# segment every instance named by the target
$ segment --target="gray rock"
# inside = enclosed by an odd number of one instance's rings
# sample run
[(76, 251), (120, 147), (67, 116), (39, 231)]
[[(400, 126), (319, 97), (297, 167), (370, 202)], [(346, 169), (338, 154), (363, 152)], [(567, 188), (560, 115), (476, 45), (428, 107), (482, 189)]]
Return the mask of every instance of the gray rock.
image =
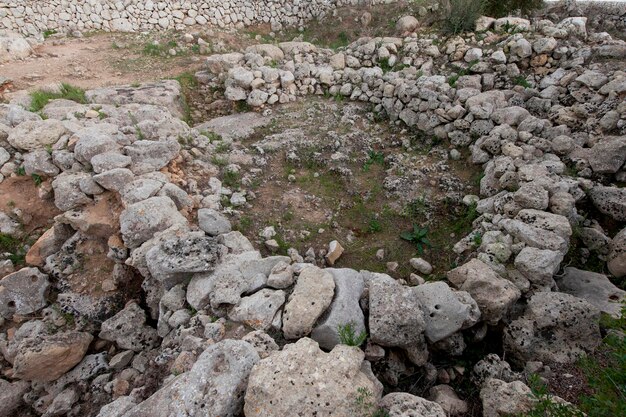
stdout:
[(278, 345), (271, 336), (270, 336), (265, 332), (261, 330), (255, 330), (245, 335), (242, 340), (247, 342), (251, 344), (255, 349), (259, 355), (261, 359), (264, 359), (274, 352), (280, 350)]
[(0, 280), (0, 316), (8, 319), (12, 318), (14, 314), (23, 315), (31, 314), (41, 309), (47, 305), (47, 297), (50, 284), (47, 275), (42, 273), (36, 268), (27, 267), (6, 276)]
[(250, 242), (241, 232), (237, 231), (234, 231), (218, 236), (218, 242), (219, 242), (228, 248), (230, 253), (235, 254), (241, 253), (249, 251), (254, 251), (254, 248)]
[(55, 144), (67, 131), (64, 125), (60, 121), (52, 119), (47, 120), (31, 121), (26, 121), (13, 128), (10, 132), (7, 141), (15, 148), (26, 151), (32, 151), (45, 148), (47, 146)]
[(335, 284), (335, 294), (332, 302), (324, 314), (320, 317), (316, 326), (311, 333), (311, 338), (317, 342), (323, 349), (330, 350), (340, 343), (339, 330), (341, 326), (351, 325), (356, 336), (366, 331), (364, 315), (360, 307), (359, 302), (364, 290), (364, 284), (363, 279), (357, 271), (350, 269), (339, 269), (328, 268), (324, 270), (332, 274)]
[(76, 141), (74, 148), (74, 154), (76, 159), (83, 164), (89, 163), (94, 156), (107, 152), (117, 151), (122, 146), (115, 140), (115, 136), (119, 134), (117, 126), (107, 123), (103, 123), (84, 128), (76, 132), (73, 137)]
[(96, 417), (117, 417), (121, 416), (136, 405), (134, 398), (130, 396), (122, 396), (109, 403), (103, 406)]
[(126, 168), (114, 168), (92, 176), (93, 180), (105, 189), (113, 191), (120, 192), (126, 184), (130, 183), (134, 178), (133, 172)]
[(21, 236), (22, 232), (20, 223), (14, 220), (5, 213), (0, 211), (0, 233), (16, 237)]
[(228, 339), (210, 346), (202, 353), (190, 371), (177, 377), (146, 400), (125, 413), (122, 417), (148, 417), (197, 416), (203, 415), (214, 416), (233, 417), (241, 415), (248, 378), (253, 367), (259, 360), (259, 356), (253, 347), (247, 342)]
[(117, 152), (105, 152), (96, 155), (91, 158), (90, 162), (95, 173), (99, 174), (104, 172), (110, 170), (117, 168), (126, 168), (130, 166), (133, 160), (128, 156)]
[(609, 245), (609, 252), (607, 265), (609, 270), (615, 277), (620, 278), (626, 275), (626, 228), (621, 229), (611, 241)]
[(294, 274), (293, 267), (287, 262), (279, 262), (271, 270), (267, 280), (267, 285), (272, 288), (283, 289), (290, 287), (294, 281)]
[(467, 263), (448, 272), (447, 277), (450, 282), (458, 288), (469, 293), (479, 306), (483, 319), (489, 323), (494, 324), (501, 320), (508, 312), (511, 307), (521, 296), (520, 290), (512, 283), (502, 278), (485, 263), (477, 259), (472, 259)]
[(123, 186), (119, 192), (122, 198), (122, 202), (125, 207), (138, 202), (143, 201), (157, 194), (163, 185), (163, 182), (149, 178), (138, 178)]
[(174, 226), (183, 226), (187, 224), (187, 220), (178, 211), (172, 200), (166, 197), (152, 197), (148, 199), (131, 205), (124, 210), (120, 216), (120, 229), (125, 245), (130, 248), (135, 248), (152, 237), (156, 233)]
[(622, 222), (626, 221), (626, 188), (608, 187), (599, 185), (592, 188), (589, 192), (589, 194), (593, 203), (600, 212), (611, 217), (616, 220)]
[(159, 339), (156, 330), (146, 325), (146, 317), (145, 312), (134, 302), (130, 302), (125, 308), (109, 319), (102, 323), (100, 332), (98, 336), (102, 339), (115, 342), (119, 348), (139, 352), (157, 346)]
[(48, 408), (43, 416), (48, 417), (60, 415), (65, 415), (71, 410), (73, 405), (79, 400), (79, 395), (77, 391), (73, 388), (67, 388), (55, 396), (52, 402)]
[(184, 237), (168, 239), (150, 249), (146, 254), (146, 263), (151, 275), (163, 284), (167, 290), (174, 286), (187, 280), (192, 273), (213, 271), (223, 254), (224, 250), (215, 239), (208, 237)]
[(515, 415), (524, 415), (533, 409), (535, 401), (531, 389), (522, 382), (518, 381), (507, 382), (497, 379), (490, 379), (485, 382), (480, 393), (483, 407), (483, 415), (486, 417), (497, 417)]
[(308, 335), (311, 331), (316, 321), (329, 306), (333, 299), (335, 284), (333, 275), (327, 271), (314, 266), (309, 266), (301, 271), (293, 291), (283, 311), (283, 332), (286, 338), (293, 339)]
[(34, 174), (47, 177), (53, 177), (59, 174), (59, 168), (53, 164), (51, 156), (46, 150), (36, 150), (25, 155), (23, 165), (26, 174), (31, 176)]
[(231, 320), (245, 324), (257, 330), (268, 330), (271, 326), (275, 316), (285, 302), (286, 296), (285, 292), (281, 290), (263, 289), (250, 296), (241, 298), (239, 304), (234, 307), (229, 311), (228, 315)]
[(466, 323), (471, 320), (472, 311), (471, 306), (463, 303), (460, 300), (445, 282), (434, 282), (420, 285), (413, 288), (416, 293), (424, 315), (425, 327), (425, 335), (432, 344), (450, 336), (463, 328)]
[(408, 16), (401, 17), (396, 23), (396, 32), (403, 34), (409, 32), (414, 32), (419, 26), (419, 21), (415, 17), (407, 15)]
[(585, 354), (593, 351), (600, 344), (601, 338), (598, 322), (599, 318), (599, 311), (586, 301), (567, 294), (554, 292), (538, 292), (529, 301), (524, 315), (507, 326), (504, 336), (504, 342), (505, 350), (515, 363), (522, 365), (529, 361), (572, 363)]
[(479, 386), (483, 385), (484, 382), (492, 378), (500, 379), (509, 382), (520, 379), (524, 376), (516, 372), (512, 371), (510, 364), (502, 359), (496, 354), (491, 353), (487, 355), (474, 366), (473, 370), (472, 379), (474, 383)]
[(132, 159), (131, 170), (138, 175), (159, 170), (169, 164), (169, 162), (177, 156), (180, 150), (180, 144), (174, 140), (155, 141), (145, 140), (137, 140), (131, 145), (125, 147), (124, 151)]
[(27, 393), (30, 388), (30, 384), (25, 381), (16, 381), (12, 383), (0, 378), (0, 415), (5, 416), (18, 415), (16, 413), (23, 403), (23, 396)]
[(519, 271), (535, 286), (540, 288), (549, 290), (554, 285), (553, 276), (559, 269), (560, 264), (563, 259), (563, 253), (548, 250), (544, 250), (531, 247), (526, 247), (515, 257), (515, 268)]
[(594, 172), (602, 174), (613, 174), (619, 171), (626, 161), (626, 136), (622, 136), (620, 137), (604, 137), (587, 152), (587, 158), (590, 165)]
[(174, 202), (179, 210), (187, 209), (189, 210), (193, 208), (194, 204), (193, 200), (184, 190), (177, 186), (169, 182), (164, 185), (158, 193), (159, 196), (163, 196), (168, 197)]
[(557, 281), (559, 290), (563, 292), (585, 300), (602, 312), (613, 316), (617, 318), (621, 317), (621, 312), (623, 304), (626, 299), (626, 292), (620, 289), (610, 282), (608, 278), (602, 274), (586, 271), (571, 267), (566, 267), (564, 273)]
[(184, 112), (181, 95), (181, 87), (177, 80), (163, 80), (153, 83), (145, 83), (137, 87), (126, 86), (112, 87), (105, 87), (86, 91), (85, 95), (89, 103), (116, 105), (120, 106), (132, 103), (137, 104), (143, 104), (161, 106), (165, 108), (174, 116), (180, 118), (184, 118)]
[(215, 236), (227, 233), (231, 231), (231, 223), (226, 217), (216, 210), (203, 208), (198, 210), (198, 224), (201, 230), (211, 236)]
[(385, 397), (383, 397), (379, 404), (381, 408), (387, 411), (389, 417), (410, 417), (414, 416), (427, 417), (446, 417), (446, 413), (440, 405), (435, 402), (429, 401), (423, 398), (412, 395), (408, 393), (399, 392), (387, 394)]
[(215, 118), (202, 124), (195, 126), (198, 131), (208, 131), (213, 132), (218, 135), (223, 139), (228, 140), (239, 140), (247, 138), (254, 133), (255, 129), (268, 125), (271, 122), (271, 118), (262, 116), (261, 114), (254, 112), (247, 112)]
[(369, 284), (369, 324), (371, 341), (382, 346), (397, 347), (410, 347), (420, 342), (423, 333), (425, 329), (425, 323), (419, 299), (413, 288), (403, 286), (393, 281), (374, 279)]
[(55, 199), (55, 206), (62, 211), (67, 211), (92, 202), (93, 200), (80, 190), (80, 181), (91, 176), (86, 173), (66, 173), (64, 172), (57, 176), (52, 183)]
[(355, 400), (359, 395), (359, 390), (369, 393), (369, 400), (375, 407), (382, 392), (382, 386), (374, 377), (362, 351), (356, 348), (338, 344), (330, 353), (324, 353), (312, 339), (302, 338), (295, 343), (286, 345), (283, 349), (262, 360), (254, 367), (250, 376), (245, 396), (244, 413), (246, 417), (279, 417), (297, 415), (307, 416), (318, 415), (331, 415), (335, 417), (348, 417), (360, 415), (361, 410)]

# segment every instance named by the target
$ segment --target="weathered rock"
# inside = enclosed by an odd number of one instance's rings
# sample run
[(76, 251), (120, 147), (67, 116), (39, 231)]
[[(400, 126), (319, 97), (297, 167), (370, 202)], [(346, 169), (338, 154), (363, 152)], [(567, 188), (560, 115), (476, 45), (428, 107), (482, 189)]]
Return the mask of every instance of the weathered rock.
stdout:
[(566, 267), (564, 273), (557, 281), (558, 289), (563, 292), (585, 300), (602, 312), (609, 314), (617, 318), (621, 317), (621, 312), (623, 304), (626, 299), (626, 292), (620, 289), (610, 282), (608, 278), (602, 274), (586, 271), (571, 267)]
[(146, 316), (144, 311), (134, 302), (129, 302), (125, 308), (109, 319), (102, 323), (100, 332), (98, 336), (102, 339), (115, 342), (122, 349), (131, 350), (137, 352), (154, 347), (158, 344), (159, 339), (156, 330), (146, 325)]
[(74, 151), (75, 158), (80, 162), (84, 164), (90, 163), (93, 157), (106, 152), (117, 151), (122, 146), (114, 139), (118, 133), (119, 135), (117, 126), (107, 123), (103, 123), (84, 128), (79, 130), (73, 135), (72, 140), (76, 140)]
[(609, 244), (609, 252), (607, 265), (609, 270), (615, 277), (620, 278), (626, 275), (626, 227), (616, 234)]
[(72, 368), (82, 360), (93, 338), (89, 333), (70, 331), (56, 334), (24, 339), (20, 344), (13, 362), (14, 377), (30, 381), (54, 381)]
[(18, 271), (8, 275), (0, 280), (0, 316), (8, 319), (12, 318), (14, 314), (21, 315), (27, 315), (36, 312), (47, 305), (46, 299), (50, 285), (48, 280), (48, 276), (42, 273), (36, 268), (23, 268)]
[(521, 365), (528, 361), (535, 360), (546, 362), (571, 363), (583, 355), (594, 350), (599, 344), (601, 339), (598, 324), (599, 312), (594, 306), (583, 300), (567, 294), (554, 292), (538, 292), (530, 300), (523, 316), (509, 324), (505, 331), (504, 338), (505, 351), (510, 355), (510, 359)]
[(515, 381), (508, 383), (501, 380), (492, 378), (487, 380), (483, 386), (480, 395), (483, 406), (483, 415), (486, 417), (501, 417), (513, 415), (523, 415), (532, 410), (535, 402), (533, 398), (532, 391), (522, 381)]
[(264, 359), (274, 352), (280, 350), (278, 345), (271, 336), (261, 330), (256, 330), (249, 333), (241, 339), (251, 344), (255, 349), (259, 355), (261, 359)]
[(255, 365), (251, 373), (245, 397), (244, 414), (248, 417), (281, 417), (291, 415), (331, 415), (337, 417), (348, 417), (356, 415), (360, 412), (355, 401), (359, 394), (359, 389), (369, 392), (372, 404), (376, 404), (382, 392), (382, 385), (376, 380), (364, 358), (363, 352), (356, 348), (338, 344), (330, 353), (324, 353), (312, 339), (302, 338), (295, 343), (286, 345), (282, 351), (275, 352)]
[(271, 326), (274, 318), (284, 303), (286, 298), (285, 292), (281, 290), (263, 289), (250, 296), (243, 297), (238, 305), (234, 307), (229, 311), (228, 315), (231, 320), (245, 324), (257, 330), (268, 330)]
[(149, 239), (156, 233), (177, 225), (184, 225), (188, 222), (178, 211), (172, 200), (166, 197), (152, 197), (148, 199), (131, 205), (124, 210), (120, 216), (120, 228), (124, 242), (128, 247), (133, 248), (137, 247)]
[(626, 161), (626, 136), (619, 137), (605, 137), (587, 151), (587, 158), (590, 165), (594, 172), (602, 174), (613, 174), (619, 171)]
[(435, 402), (429, 401), (425, 399), (408, 393), (399, 392), (397, 393), (391, 393), (382, 398), (379, 404), (380, 408), (385, 409), (390, 417), (409, 417), (413, 416), (434, 417), (445, 417), (446, 414), (443, 408)]
[(0, 378), (0, 415), (5, 416), (17, 415), (16, 413), (23, 403), (23, 396), (27, 393), (30, 388), (30, 384), (25, 381), (16, 381), (12, 383)]
[(267, 280), (267, 285), (273, 288), (282, 289), (290, 287), (294, 281), (294, 274), (293, 267), (286, 262), (279, 262), (271, 270)]
[(131, 171), (138, 175), (159, 170), (164, 167), (173, 159), (177, 156), (180, 150), (180, 144), (174, 140), (163, 140), (159, 141), (143, 140), (139, 140), (130, 145), (125, 147), (124, 151), (132, 159)]
[(415, 17), (411, 16), (404, 16), (399, 19), (396, 23), (396, 31), (401, 34), (404, 34), (408, 32), (414, 32), (419, 26), (419, 21)]
[(286, 338), (291, 339), (302, 337), (308, 335), (311, 331), (316, 321), (328, 307), (332, 303), (335, 287), (335, 283), (332, 274), (324, 270), (314, 266), (310, 266), (301, 271), (293, 291), (283, 311), (283, 331)]
[(211, 120), (195, 127), (198, 131), (208, 131), (213, 132), (218, 135), (223, 139), (241, 140), (253, 134), (255, 129), (265, 126), (270, 123), (271, 119), (263, 116), (255, 112), (242, 113), (220, 117)]
[(344, 251), (344, 249), (338, 241), (334, 240), (329, 243), (328, 252), (325, 258), (328, 264), (332, 266), (340, 258)]
[(130, 396), (121, 396), (116, 399), (110, 403), (103, 406), (96, 417), (117, 417), (121, 416), (136, 405), (135, 400)]
[(383, 346), (398, 347), (410, 347), (419, 343), (425, 328), (425, 322), (417, 293), (411, 287), (404, 287), (396, 282), (376, 279), (369, 282), (369, 316), (370, 338), (372, 342)]
[(431, 283), (426, 283), (413, 288), (416, 293), (424, 315), (425, 327), (425, 335), (432, 344), (450, 336), (463, 328), (467, 322), (472, 322), (472, 312), (471, 306), (460, 301), (456, 295), (445, 282), (435, 282)]
[(55, 199), (55, 206), (62, 211), (67, 211), (92, 202), (92, 199), (80, 190), (80, 181), (91, 176), (86, 173), (69, 173), (63, 172), (55, 178), (55, 179), (52, 183)]
[(215, 236), (227, 233), (231, 231), (231, 223), (226, 217), (216, 210), (203, 208), (198, 210), (198, 224), (201, 230), (202, 230), (211, 236)]
[(518, 288), (512, 283), (502, 278), (485, 263), (477, 259), (473, 259), (467, 263), (448, 272), (447, 275), (449, 281), (458, 288), (469, 293), (479, 306), (482, 317), (485, 321), (495, 324), (505, 316), (510, 308), (519, 298), (521, 294)]
[(45, 148), (47, 146), (55, 144), (67, 130), (64, 125), (60, 121), (52, 119), (47, 120), (33, 121), (26, 121), (20, 124), (10, 131), (7, 141), (14, 147), (21, 150), (32, 151)]
[(119, 193), (124, 187), (134, 179), (134, 175), (133, 172), (126, 168), (113, 168), (93, 176), (93, 180), (104, 189), (115, 191)]
[(208, 237), (182, 237), (167, 240), (149, 250), (146, 254), (146, 262), (151, 275), (160, 282), (168, 289), (188, 279), (190, 273), (205, 272), (213, 271), (224, 253), (224, 249), (215, 239)]
[(259, 356), (253, 347), (247, 342), (228, 339), (208, 347), (200, 356), (190, 371), (179, 376), (166, 385), (146, 400), (125, 413), (122, 417), (159, 417), (182, 416), (198, 416), (202, 415), (232, 417), (240, 415), (242, 410), (244, 394), (251, 370), (259, 360)]
[(509, 382), (520, 379), (524, 376), (514, 371), (513, 372), (509, 363), (501, 359), (497, 354), (492, 353), (487, 355), (474, 365), (472, 379), (475, 384), (481, 387), (485, 381), (491, 378), (500, 379)]
[(558, 270), (563, 257), (562, 253), (549, 250), (544, 250), (531, 247), (526, 247), (515, 257), (515, 267), (534, 285), (546, 289), (550, 289), (553, 284), (553, 276)]
[(429, 396), (430, 400), (440, 405), (445, 412), (447, 416), (454, 416), (463, 415), (468, 412), (468, 406), (467, 402), (460, 399), (452, 387), (448, 385), (436, 385), (429, 390)]
[(53, 164), (51, 156), (48, 151), (39, 149), (25, 155), (23, 165), (26, 175), (37, 175), (46, 177), (55, 177), (59, 172), (59, 168)]
[(616, 220), (621, 222), (626, 221), (626, 188), (608, 187), (599, 185), (592, 188), (589, 192), (589, 194), (593, 203), (600, 212), (611, 217)]
[(359, 301), (364, 290), (364, 284), (363, 279), (357, 271), (350, 269), (335, 269), (329, 268), (324, 270), (332, 274), (335, 284), (335, 294), (332, 302), (324, 314), (320, 317), (316, 326), (311, 333), (311, 338), (317, 342), (323, 349), (330, 350), (336, 345), (340, 343), (339, 330), (342, 326), (350, 325), (356, 336), (366, 331), (364, 315), (359, 305)]

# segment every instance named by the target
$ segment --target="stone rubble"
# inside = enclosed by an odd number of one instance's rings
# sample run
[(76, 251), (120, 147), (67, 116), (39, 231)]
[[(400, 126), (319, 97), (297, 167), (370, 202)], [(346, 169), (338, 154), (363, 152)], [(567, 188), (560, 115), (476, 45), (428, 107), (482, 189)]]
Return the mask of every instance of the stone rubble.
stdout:
[[(315, 266), (316, 254), (262, 257), (247, 238), (230, 227), (229, 209), (221, 206), (222, 197), (241, 209), (253, 197), (249, 191), (234, 192), (212, 176), (203, 191), (198, 183), (182, 179), (178, 165), (188, 153), (178, 141), (185, 137), (209, 155), (216, 149), (202, 132), (210, 127), (234, 138), (247, 134), (237, 118), (215, 120), (194, 128), (182, 121), (181, 87), (174, 81), (92, 90), (77, 111), (102, 110), (107, 120), (68, 116), (62, 99), (50, 102), (45, 109), (46, 120), (12, 103), (0, 105), (0, 162), (0, 182), (19, 167), (42, 177), (60, 215), (25, 256), (29, 267), (15, 271), (11, 261), (0, 279), (1, 414), (27, 405), (40, 415), (87, 415), (90, 401), (99, 405), (98, 416), (240, 415), (253, 416), (311, 415), (318, 412), (351, 417), (363, 406), (385, 409), (390, 416), (420, 415), (441, 417), (461, 413), (467, 406), (447, 384), (464, 371), (451, 367), (438, 370), (431, 362), (433, 354), (460, 356), (470, 343), (483, 341), (489, 328), (502, 328), (505, 357), (519, 370), (534, 362), (571, 364), (600, 345), (600, 311), (617, 317), (626, 295), (601, 274), (569, 268), (558, 274), (575, 237), (601, 255), (613, 277), (624, 276), (626, 190), (615, 185), (626, 178), (626, 73), (603, 62), (590, 62), (591, 55), (626, 57), (626, 42), (587, 29), (587, 18), (571, 17), (560, 21), (480, 20), (492, 42), (457, 36), (440, 43), (436, 35), (416, 32), (419, 22), (403, 17), (396, 30), (405, 37), (361, 38), (337, 52), (300, 41), (252, 47), (244, 52), (210, 56), (199, 78), (224, 91), (225, 98), (257, 107), (294, 101), (310, 94), (326, 94), (367, 103), (391, 121), (448, 140), (457, 152), (467, 148), (470, 161), (483, 167), (479, 196), (464, 198), (479, 214), (468, 237), (458, 236), (455, 252), (468, 255), (467, 261), (448, 271), (435, 271), (423, 258), (410, 259), (411, 267), (424, 276), (442, 272), (449, 281), (427, 282), (416, 276), (412, 287), (385, 274)], [(257, 16), (233, 2), (234, 12), (205, 17), (207, 0), (183, 12), (164, 1), (127, 7), (88, 2), (69, 15), (55, 0), (42, 25), (61, 19), (70, 27), (133, 30), (211, 22), (219, 26), (262, 20), (275, 26), (300, 24), (326, 7), (322, 1), (300, 8), (279, 2)], [(486, 417), (530, 411), (534, 401), (521, 375), (495, 355), (488, 355), (473, 369)], [(111, 269), (99, 292), (113, 287), (129, 294), (94, 298), (79, 291), (72, 279), (73, 268), (84, 267), (82, 247), (99, 239)], [(427, 399), (399, 391), (383, 396), (382, 380), (395, 382), (417, 367), (433, 385)], [(0, 20), (31, 34), (38, 24), (21, 18), (45, 7), (28, 3), (0, 7)], [(585, 203), (622, 226), (606, 232), (578, 212)], [(345, 345), (341, 334), (346, 325), (368, 337), (363, 350)], [(110, 197), (117, 202), (114, 221), (99, 218), (94, 208)], [(332, 267), (345, 249), (335, 240), (321, 257)], [(277, 242), (276, 231), (271, 226), (261, 231), (263, 242)], [(2, 230), (17, 233), (7, 213)], [(247, 115), (248, 125), (263, 126), (258, 116)], [(506, 23), (517, 26), (519, 33), (503, 32)], [(132, 289), (133, 280), (141, 281), (141, 289)], [(98, 21), (105, 10), (111, 17)]]

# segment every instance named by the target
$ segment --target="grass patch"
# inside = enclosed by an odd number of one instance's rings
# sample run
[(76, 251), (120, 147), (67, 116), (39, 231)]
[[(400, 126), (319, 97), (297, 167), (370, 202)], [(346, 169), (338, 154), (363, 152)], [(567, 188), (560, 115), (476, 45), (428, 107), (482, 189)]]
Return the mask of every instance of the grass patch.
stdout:
[(8, 234), (0, 233), (0, 252), (5, 252), (9, 254), (8, 259), (16, 266), (25, 265), (25, 259), (26, 251), (24, 247), (24, 243), (20, 240), (9, 235)]
[(522, 75), (518, 76), (513, 79), (513, 82), (515, 85), (519, 85), (525, 88), (531, 88), (531, 85)]
[(44, 38), (45, 39), (46, 39), (53, 35), (57, 33), (57, 31), (53, 29), (47, 29), (49, 30), (45, 30), (42, 34)]
[(235, 171), (228, 170), (224, 172), (222, 182), (225, 185), (230, 188), (238, 188), (240, 184), (240, 175), (239, 173)]
[(62, 83), (59, 93), (47, 92), (39, 90), (31, 93), (31, 101), (30, 112), (38, 112), (44, 108), (51, 100), (60, 99), (72, 100), (78, 103), (84, 104), (87, 102), (84, 90), (66, 83)]
[(365, 341), (367, 339), (367, 335), (366, 331), (363, 331), (358, 334), (356, 334), (354, 322), (350, 322), (346, 324), (338, 326), (338, 334), (341, 344), (357, 347), (361, 346)]

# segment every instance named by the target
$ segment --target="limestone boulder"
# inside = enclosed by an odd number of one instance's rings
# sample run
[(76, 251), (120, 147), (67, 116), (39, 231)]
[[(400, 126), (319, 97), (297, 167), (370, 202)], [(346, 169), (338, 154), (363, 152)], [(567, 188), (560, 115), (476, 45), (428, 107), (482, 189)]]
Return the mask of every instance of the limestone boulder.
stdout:
[(43, 149), (56, 143), (67, 131), (62, 122), (54, 119), (46, 119), (48, 120), (26, 121), (20, 124), (11, 130), (7, 139), (11, 146), (24, 151), (33, 151), (39, 149)]
[(626, 292), (618, 288), (608, 279), (606, 275), (589, 271), (586, 271), (571, 267), (566, 267), (563, 275), (558, 278), (557, 283), (559, 290), (563, 292), (585, 300), (602, 312), (609, 314), (617, 318), (621, 317), (621, 313), (623, 304), (626, 300)]
[(364, 361), (364, 353), (357, 348), (338, 344), (330, 353), (324, 353), (312, 339), (302, 338), (295, 343), (286, 345), (282, 351), (275, 352), (255, 365), (251, 372), (245, 397), (244, 414), (248, 417), (281, 417), (291, 415), (331, 415), (337, 417), (348, 417), (359, 415), (359, 405), (355, 400), (361, 392), (368, 392), (372, 404), (376, 404), (382, 392), (382, 386), (373, 375), (368, 362)]
[(0, 316), (9, 319), (15, 314), (20, 315), (26, 315), (31, 314), (41, 309), (47, 305), (46, 299), (50, 285), (47, 275), (40, 272), (37, 268), (28, 267), (23, 268), (18, 271), (7, 275), (0, 280)]

